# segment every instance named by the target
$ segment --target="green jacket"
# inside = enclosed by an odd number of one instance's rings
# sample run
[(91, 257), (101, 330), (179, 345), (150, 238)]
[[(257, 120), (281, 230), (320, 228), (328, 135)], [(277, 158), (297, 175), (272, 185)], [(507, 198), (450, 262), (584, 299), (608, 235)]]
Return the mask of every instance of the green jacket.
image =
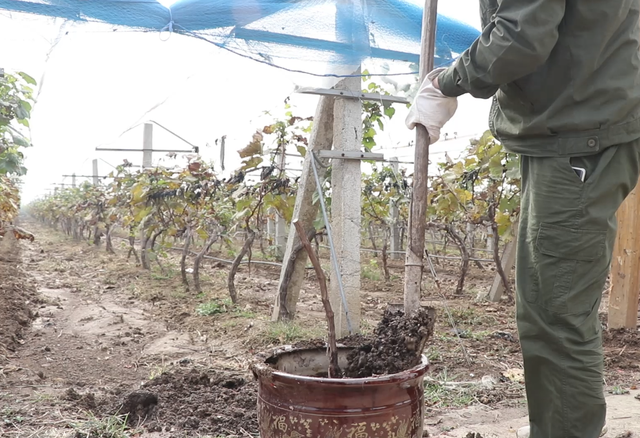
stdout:
[(490, 118), (490, 129), (509, 151), (532, 156), (567, 156), (590, 155), (612, 145), (625, 143), (640, 138), (640, 3), (636, 0), (480, 0), (483, 31), (481, 35), (456, 63), (439, 76), (438, 81), (443, 94), (454, 97), (467, 93), (480, 98), (494, 97)]

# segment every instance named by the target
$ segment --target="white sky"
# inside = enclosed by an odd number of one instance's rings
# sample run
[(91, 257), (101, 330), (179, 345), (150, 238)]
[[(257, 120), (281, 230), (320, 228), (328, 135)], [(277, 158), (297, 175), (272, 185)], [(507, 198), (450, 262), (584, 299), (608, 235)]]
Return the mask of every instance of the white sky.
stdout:
[[(234, 170), (240, 162), (236, 150), (246, 145), (254, 131), (273, 120), (263, 114), (270, 110), (275, 116), (283, 114), (283, 100), (289, 96), (298, 116), (314, 115), (318, 97), (293, 93), (295, 86), (327, 86), (326, 82), (306, 75), (294, 75), (223, 51), (206, 42), (175, 34), (166, 39), (155, 33), (112, 31), (111, 27), (95, 24), (68, 24), (61, 28), (62, 20), (0, 11), (0, 66), (7, 71), (24, 71), (38, 80), (40, 93), (32, 115), (31, 135), (34, 146), (27, 151), (28, 174), (23, 180), (23, 203), (28, 202), (52, 189), (52, 183), (71, 182), (64, 174), (91, 175), (91, 159), (99, 158), (99, 174), (105, 175), (124, 158), (141, 165), (142, 153), (96, 152), (95, 147), (142, 148), (142, 129), (140, 124), (121, 136), (123, 131), (149, 120), (155, 120), (201, 148), (201, 155), (218, 165), (219, 149), (213, 141), (227, 134), (226, 170)], [(457, 133), (463, 138), (456, 141), (441, 141), (431, 147), (434, 161), (447, 149), (454, 157), (468, 142), (468, 136), (480, 135), (487, 127), (488, 102), (464, 96), (460, 99), (457, 115), (441, 132)], [(413, 148), (405, 147), (415, 134), (404, 127), (406, 111), (403, 105), (396, 105), (397, 112), (384, 134), (379, 135), (377, 152), (385, 153), (385, 158), (396, 156), (405, 161), (413, 161)], [(479, 28), (478, 0), (440, 0), (439, 11)], [(154, 148), (185, 148), (189, 147), (154, 127)], [(287, 167), (300, 168), (300, 159), (290, 157)], [(164, 154), (156, 153), (154, 163), (164, 158)]]

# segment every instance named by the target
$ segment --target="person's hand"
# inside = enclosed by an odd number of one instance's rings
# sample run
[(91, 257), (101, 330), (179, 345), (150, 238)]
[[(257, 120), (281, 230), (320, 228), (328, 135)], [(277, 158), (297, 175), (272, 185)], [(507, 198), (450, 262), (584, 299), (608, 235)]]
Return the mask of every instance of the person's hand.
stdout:
[(453, 116), (457, 109), (457, 98), (444, 96), (437, 86), (437, 78), (444, 68), (439, 68), (427, 74), (415, 98), (405, 122), (409, 129), (414, 129), (417, 124), (421, 124), (427, 129), (430, 139), (430, 144), (436, 143), (440, 136), (440, 130)]

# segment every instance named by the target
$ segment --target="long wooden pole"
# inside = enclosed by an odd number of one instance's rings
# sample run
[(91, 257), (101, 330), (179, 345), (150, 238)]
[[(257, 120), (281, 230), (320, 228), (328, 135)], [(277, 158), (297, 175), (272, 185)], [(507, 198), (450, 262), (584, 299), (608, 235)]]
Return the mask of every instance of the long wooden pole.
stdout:
[(638, 308), (640, 291), (640, 197), (637, 189), (630, 193), (617, 212), (618, 230), (614, 251), (611, 270), (611, 287), (609, 301), (608, 325), (609, 329), (618, 329), (622, 328), (635, 329), (638, 323)]
[[(425, 127), (417, 124), (416, 132), (413, 187), (409, 223), (409, 233), (405, 264), (404, 304), (405, 312), (410, 313), (420, 309), (421, 286), (423, 270), (423, 263), (425, 239), (427, 201), (427, 184), (429, 157), (429, 135)], [(427, 73), (433, 69), (435, 49), (435, 37), (437, 10), (437, 0), (426, 0), (423, 13), (422, 36), (419, 79), (420, 84)]]

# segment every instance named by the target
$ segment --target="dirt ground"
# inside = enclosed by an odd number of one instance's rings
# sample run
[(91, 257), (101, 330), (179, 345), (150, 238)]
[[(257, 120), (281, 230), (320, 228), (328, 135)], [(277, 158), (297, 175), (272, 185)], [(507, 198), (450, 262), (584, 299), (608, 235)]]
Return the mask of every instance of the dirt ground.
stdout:
[[(300, 299), (298, 320), (291, 326), (269, 322), (279, 275), (278, 267), (243, 264), (236, 280), (241, 303), (231, 306), (225, 286), (229, 265), (210, 261), (202, 269), (203, 293), (187, 292), (180, 281), (176, 255), (171, 252), (163, 262), (165, 270), (144, 271), (126, 256), (126, 248), (117, 247), (117, 256), (109, 256), (104, 249), (70, 239), (25, 217), (21, 225), (36, 235), (35, 243), (6, 240), (0, 243), (0, 436), (19, 437), (123, 438), (128, 437), (257, 437), (256, 385), (247, 367), (253, 354), (272, 346), (321, 337), (325, 331), (322, 306), (314, 276), (310, 271)], [(436, 266), (447, 299), (429, 286), (423, 303), (438, 309), (435, 333), (426, 350), (432, 365), (425, 384), (427, 407), (425, 426), (431, 436), (464, 437), (475, 431), (486, 437), (513, 437), (514, 429), (526, 423), (526, 405), (522, 382), (520, 352), (512, 305), (507, 298), (498, 304), (475, 303), (475, 294), (488, 288), (495, 273), (488, 266), (483, 270), (473, 266), (462, 297), (452, 296), (458, 274), (456, 262)], [(640, 438), (640, 400), (635, 399), (640, 378), (640, 340), (637, 332), (606, 332), (605, 343), (611, 433), (635, 432)], [(402, 301), (402, 262), (392, 261), (392, 282), (382, 281), (375, 262), (363, 263), (363, 331), (372, 331), (389, 302)], [(229, 259), (224, 248), (217, 248), (220, 257)]]

